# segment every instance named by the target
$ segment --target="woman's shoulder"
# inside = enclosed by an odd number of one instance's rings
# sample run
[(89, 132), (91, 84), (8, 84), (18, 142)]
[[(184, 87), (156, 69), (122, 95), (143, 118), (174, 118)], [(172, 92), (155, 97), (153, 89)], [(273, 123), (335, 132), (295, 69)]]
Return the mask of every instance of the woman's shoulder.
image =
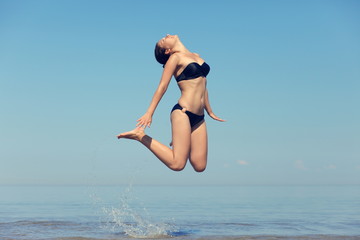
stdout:
[(165, 65), (168, 66), (170, 65), (176, 67), (178, 64), (179, 66), (180, 59), (181, 59), (178, 55), (177, 53), (172, 53), (174, 54), (171, 54)]
[(169, 59), (172, 58), (179, 64), (181, 65), (183, 62), (186, 63), (192, 60), (194, 60), (201, 57), (200, 56), (200, 55), (196, 53), (183, 53), (177, 52), (172, 54)]
[(171, 54), (172, 55), (168, 58), (171, 59), (179, 61), (179, 59), (181, 59), (183, 57), (181, 53), (175, 53)]

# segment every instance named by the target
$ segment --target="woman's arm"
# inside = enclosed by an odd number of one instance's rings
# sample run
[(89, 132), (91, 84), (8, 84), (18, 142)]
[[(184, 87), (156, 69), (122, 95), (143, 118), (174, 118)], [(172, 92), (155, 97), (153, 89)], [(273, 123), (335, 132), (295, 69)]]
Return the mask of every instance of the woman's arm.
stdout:
[(209, 116), (215, 120), (223, 122), (226, 121), (216, 116), (213, 112), (211, 108), (209, 100), (208, 91), (209, 90), (205, 89), (205, 109)]
[(150, 127), (152, 121), (152, 117), (159, 103), (166, 91), (170, 82), (172, 75), (173, 75), (177, 65), (178, 61), (178, 58), (175, 54), (170, 57), (165, 66), (162, 75), (160, 82), (154, 94), (149, 107), (148, 108), (146, 112), (142, 117), (137, 120), (137, 127)]

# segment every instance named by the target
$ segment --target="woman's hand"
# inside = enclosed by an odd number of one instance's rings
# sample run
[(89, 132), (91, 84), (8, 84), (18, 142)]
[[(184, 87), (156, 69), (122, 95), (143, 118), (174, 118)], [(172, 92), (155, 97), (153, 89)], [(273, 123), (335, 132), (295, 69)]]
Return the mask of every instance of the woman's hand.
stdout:
[(226, 121), (218, 117), (213, 113), (209, 113), (209, 116), (213, 119), (221, 122), (225, 122)]
[(145, 128), (146, 127), (150, 127), (152, 120), (152, 115), (149, 113), (145, 113), (142, 117), (137, 120), (137, 124), (136, 125), (137, 127), (141, 127)]

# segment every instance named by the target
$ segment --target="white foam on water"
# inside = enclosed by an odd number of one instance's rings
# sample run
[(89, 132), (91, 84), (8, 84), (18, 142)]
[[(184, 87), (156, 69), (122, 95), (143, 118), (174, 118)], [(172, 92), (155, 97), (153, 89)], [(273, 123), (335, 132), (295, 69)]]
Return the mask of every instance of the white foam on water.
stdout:
[(170, 233), (173, 227), (171, 225), (164, 223), (155, 223), (147, 218), (146, 216), (141, 215), (134, 211), (130, 208), (124, 207), (126, 208), (115, 208), (103, 208), (104, 213), (108, 215), (111, 219), (111, 222), (107, 223), (112, 225), (112, 231), (117, 231), (121, 230), (127, 235), (131, 237), (138, 238), (155, 238), (170, 237), (171, 235)]
[(145, 207), (133, 207), (130, 205), (139, 205), (132, 195), (132, 188), (130, 185), (126, 190), (124, 194), (120, 198), (120, 202), (119, 206), (101, 207), (102, 212), (105, 216), (106, 225), (103, 227), (115, 233), (119, 233), (124, 234), (130, 237), (137, 238), (167, 238), (172, 236), (172, 233), (176, 233), (176, 227), (172, 224), (161, 222), (157, 222), (153, 220)]

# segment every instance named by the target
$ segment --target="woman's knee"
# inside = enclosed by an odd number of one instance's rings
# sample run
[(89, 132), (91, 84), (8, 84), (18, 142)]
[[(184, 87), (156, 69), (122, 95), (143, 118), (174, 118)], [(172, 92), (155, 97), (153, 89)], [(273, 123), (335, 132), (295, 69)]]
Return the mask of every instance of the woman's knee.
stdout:
[(201, 172), (205, 171), (206, 167), (206, 165), (204, 166), (195, 166), (193, 167), (196, 172)]
[(193, 168), (196, 172), (201, 172), (205, 171), (207, 163), (207, 160), (203, 158), (201, 159), (196, 159), (198, 160), (192, 159), (190, 160), (191, 164), (192, 164)]
[(184, 161), (174, 161), (169, 167), (171, 170), (176, 171), (181, 171), (185, 168), (186, 164), (186, 160)]
[(182, 171), (185, 167), (184, 163), (183, 165), (178, 164), (180, 165), (174, 165), (170, 166), (170, 169), (174, 171)]

